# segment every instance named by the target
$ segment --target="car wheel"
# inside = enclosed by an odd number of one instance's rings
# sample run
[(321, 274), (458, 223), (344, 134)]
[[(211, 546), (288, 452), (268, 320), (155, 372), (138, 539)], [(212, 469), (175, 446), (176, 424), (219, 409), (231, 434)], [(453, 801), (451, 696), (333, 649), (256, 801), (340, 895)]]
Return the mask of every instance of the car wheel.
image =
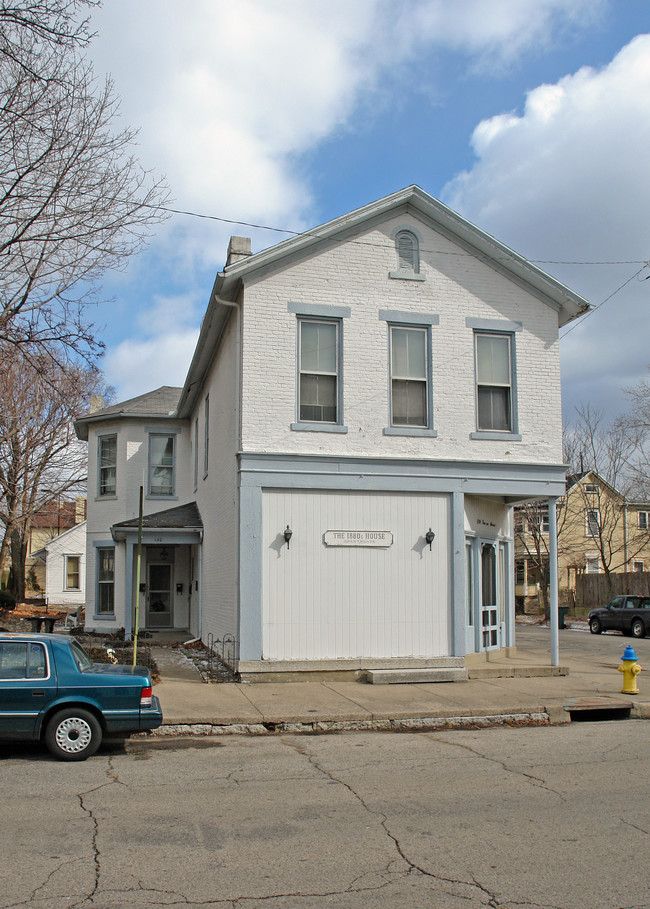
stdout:
[(633, 637), (637, 638), (641, 638), (645, 637), (646, 632), (644, 624), (641, 619), (636, 619), (632, 622), (631, 629), (631, 633)]
[(600, 620), (595, 617), (590, 620), (589, 626), (592, 634), (600, 634), (602, 631), (602, 626)]
[(50, 752), (58, 759), (64, 761), (80, 761), (84, 760), (96, 752), (102, 741), (102, 729), (96, 717), (88, 711), (78, 708), (69, 708), (60, 711), (54, 715), (48, 724), (45, 734), (45, 743)]

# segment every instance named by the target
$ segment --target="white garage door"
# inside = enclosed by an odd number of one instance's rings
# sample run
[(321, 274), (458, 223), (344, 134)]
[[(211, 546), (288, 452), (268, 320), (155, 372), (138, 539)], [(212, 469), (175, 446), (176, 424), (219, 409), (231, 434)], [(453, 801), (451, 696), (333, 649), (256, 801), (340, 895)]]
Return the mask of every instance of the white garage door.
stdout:
[[(264, 564), (263, 569), (263, 650), (265, 660), (305, 660), (350, 658), (429, 657), (449, 655), (450, 595), (449, 499), (446, 495), (351, 493), (312, 491), (266, 490), (263, 499)], [(393, 542), (388, 548), (325, 545), (326, 533), (336, 531), (388, 531)], [(430, 527), (437, 534), (430, 550), (424, 538)], [(288, 550), (282, 533), (288, 524), (293, 532)]]

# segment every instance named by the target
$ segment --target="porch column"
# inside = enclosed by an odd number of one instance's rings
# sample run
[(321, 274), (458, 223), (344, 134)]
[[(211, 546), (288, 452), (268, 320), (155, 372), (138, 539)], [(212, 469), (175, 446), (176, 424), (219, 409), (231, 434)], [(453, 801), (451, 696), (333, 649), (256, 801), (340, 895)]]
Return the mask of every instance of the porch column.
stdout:
[(549, 573), (550, 601), (549, 605), (550, 611), (551, 639), (551, 666), (559, 666), (559, 628), (558, 605), (558, 563), (557, 540), (557, 524), (556, 507), (557, 497), (549, 497), (548, 502), (549, 532)]
[(134, 605), (133, 596), (133, 591), (134, 581), (133, 576), (134, 554), (134, 543), (127, 540), (125, 543), (125, 612), (124, 617), (125, 639), (129, 640), (134, 630), (133, 623), (134, 618), (133, 609)]

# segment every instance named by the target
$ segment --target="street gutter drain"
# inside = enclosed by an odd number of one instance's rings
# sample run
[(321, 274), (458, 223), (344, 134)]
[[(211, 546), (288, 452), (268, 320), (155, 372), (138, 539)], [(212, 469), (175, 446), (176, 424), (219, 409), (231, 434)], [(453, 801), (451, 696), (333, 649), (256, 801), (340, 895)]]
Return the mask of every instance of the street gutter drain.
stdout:
[(569, 713), (572, 722), (596, 722), (622, 720), (630, 718), (632, 706), (632, 702), (608, 697), (594, 697), (588, 698), (575, 699), (566, 703), (564, 709)]

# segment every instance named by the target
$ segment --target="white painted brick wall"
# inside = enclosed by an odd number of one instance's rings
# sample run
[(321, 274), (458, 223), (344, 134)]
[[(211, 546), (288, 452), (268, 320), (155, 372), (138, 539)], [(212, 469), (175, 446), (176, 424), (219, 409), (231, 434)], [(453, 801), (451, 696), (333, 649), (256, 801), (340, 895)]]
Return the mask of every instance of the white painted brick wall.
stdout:
[[(561, 424), (557, 312), (411, 216), (405, 214), (354, 238), (358, 241), (333, 244), (330, 249), (246, 285), (243, 312), (243, 367), (242, 442), (243, 450), (344, 455), (561, 463)], [(296, 420), (296, 316), (287, 311), (287, 302), (351, 306), (352, 314), (343, 324), (344, 421), (349, 430), (346, 435), (290, 431), (290, 424)], [(381, 432), (388, 424), (388, 347), (386, 323), (378, 319), (379, 309), (439, 314), (440, 324), (432, 328), (435, 439), (385, 436)], [(516, 334), (518, 410), (522, 442), (499, 442), (468, 439), (475, 428), (475, 401), (473, 333), (465, 324), (466, 317), (523, 322), (523, 330)], [(396, 269), (392, 231), (399, 226), (414, 227), (421, 236), (421, 271), (427, 280), (420, 282), (389, 279), (388, 272)]]
[[(199, 480), (195, 496), (204, 525), (202, 585), (201, 595), (203, 640), (211, 632), (216, 639), (226, 634), (237, 634), (238, 574), (238, 517), (237, 454), (239, 446), (239, 406), (238, 402), (239, 346), (238, 313), (234, 309), (222, 340), (219, 357), (212, 367), (203, 388), (191, 420), (193, 438), (195, 417), (199, 418)], [(204, 404), (206, 392), (210, 395), (210, 420), (209, 469), (205, 478), (203, 469), (204, 457), (205, 421)]]

